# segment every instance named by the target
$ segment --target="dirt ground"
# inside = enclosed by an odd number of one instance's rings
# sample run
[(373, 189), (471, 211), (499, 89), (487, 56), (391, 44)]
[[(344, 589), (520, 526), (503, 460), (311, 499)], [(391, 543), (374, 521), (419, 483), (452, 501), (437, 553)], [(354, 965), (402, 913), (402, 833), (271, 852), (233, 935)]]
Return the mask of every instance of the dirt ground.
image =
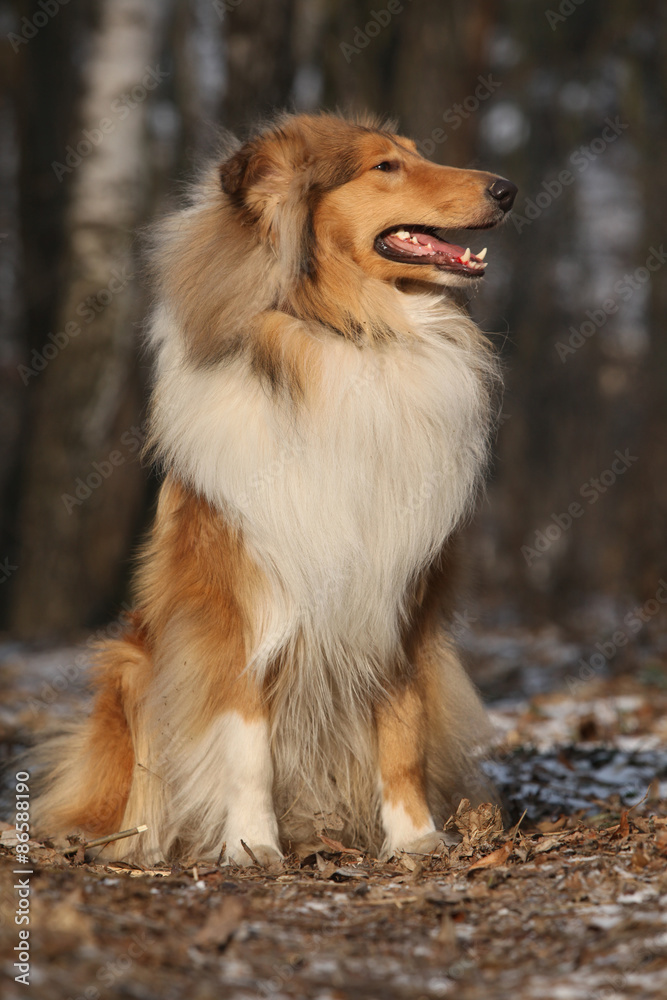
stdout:
[[(29, 991), (42, 1000), (117, 998), (317, 998), (321, 1000), (454, 997), (458, 1000), (611, 1000), (667, 997), (667, 644), (660, 635), (592, 675), (580, 665), (590, 661), (589, 648), (551, 630), (534, 633), (509, 630), (465, 635), (464, 642), (499, 734), (486, 768), (501, 790), (509, 818), (505, 826), (495, 806), (472, 809), (464, 802), (448, 824), (450, 845), (434, 856), (402, 856), (384, 865), (339, 846), (332, 835), (323, 839), (321, 851), (276, 870), (200, 867), (145, 870), (95, 861), (95, 849), (65, 855), (53, 846), (29, 841), (29, 867), (18, 862), (11, 799), (6, 796), (0, 835), (0, 964), (8, 1000), (31, 994), (15, 978), (19, 930), (29, 927)], [(70, 670), (80, 652), (67, 650), (32, 652), (8, 646), (4, 651), (1, 735), (6, 751), (28, 741), (50, 715), (80, 709), (85, 668)], [(21, 880), (29, 883), (29, 925), (16, 925), (15, 918)], [(10, 769), (7, 788), (12, 792), (15, 772)]]

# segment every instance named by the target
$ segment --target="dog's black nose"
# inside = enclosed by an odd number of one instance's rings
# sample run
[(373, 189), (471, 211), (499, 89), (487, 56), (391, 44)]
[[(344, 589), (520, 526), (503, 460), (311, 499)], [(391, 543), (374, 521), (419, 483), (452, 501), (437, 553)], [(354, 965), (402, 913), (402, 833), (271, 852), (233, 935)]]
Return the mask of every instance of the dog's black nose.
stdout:
[(498, 178), (488, 187), (488, 192), (494, 200), (496, 200), (504, 212), (508, 212), (512, 207), (518, 190), (517, 186), (507, 179), (502, 178)]

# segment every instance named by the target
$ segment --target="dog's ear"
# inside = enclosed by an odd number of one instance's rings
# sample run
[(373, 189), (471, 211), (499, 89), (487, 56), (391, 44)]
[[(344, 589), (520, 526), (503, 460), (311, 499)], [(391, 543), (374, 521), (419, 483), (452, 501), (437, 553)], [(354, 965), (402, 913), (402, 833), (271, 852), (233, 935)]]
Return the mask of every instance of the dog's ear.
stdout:
[(278, 206), (286, 201), (294, 177), (299, 173), (293, 148), (278, 135), (258, 136), (246, 142), (226, 161), (218, 167), (221, 187), (236, 209), (255, 222), (260, 223), (267, 234), (271, 229)]
[(219, 173), (222, 190), (230, 196), (237, 196), (245, 184), (254, 150), (253, 142), (247, 142), (242, 146), (226, 161), (219, 166)]
[(288, 148), (274, 137), (261, 137), (247, 141), (232, 156), (219, 167), (219, 175), (222, 189), (238, 207), (251, 212), (256, 218), (269, 210), (285, 195), (294, 175), (294, 165), (291, 161)]

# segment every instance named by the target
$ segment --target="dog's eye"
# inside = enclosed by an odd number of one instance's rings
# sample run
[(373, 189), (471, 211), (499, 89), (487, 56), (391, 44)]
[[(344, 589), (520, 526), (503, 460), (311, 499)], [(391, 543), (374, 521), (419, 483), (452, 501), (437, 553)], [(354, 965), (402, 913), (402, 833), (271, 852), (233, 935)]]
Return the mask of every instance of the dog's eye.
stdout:
[(399, 169), (399, 165), (398, 162), (385, 160), (378, 164), (371, 169), (387, 172), (393, 171)]

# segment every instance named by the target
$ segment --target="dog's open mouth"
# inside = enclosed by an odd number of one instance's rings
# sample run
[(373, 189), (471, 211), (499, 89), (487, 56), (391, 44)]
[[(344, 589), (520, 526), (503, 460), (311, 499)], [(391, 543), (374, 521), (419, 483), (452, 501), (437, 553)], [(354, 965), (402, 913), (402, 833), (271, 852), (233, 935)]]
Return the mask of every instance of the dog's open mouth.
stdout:
[(445, 241), (438, 237), (434, 229), (422, 226), (406, 226), (393, 227), (380, 233), (375, 240), (375, 250), (389, 260), (403, 263), (426, 264), (445, 270), (476, 277), (482, 276), (487, 265), (484, 260), (486, 248), (474, 255), (471, 250)]

